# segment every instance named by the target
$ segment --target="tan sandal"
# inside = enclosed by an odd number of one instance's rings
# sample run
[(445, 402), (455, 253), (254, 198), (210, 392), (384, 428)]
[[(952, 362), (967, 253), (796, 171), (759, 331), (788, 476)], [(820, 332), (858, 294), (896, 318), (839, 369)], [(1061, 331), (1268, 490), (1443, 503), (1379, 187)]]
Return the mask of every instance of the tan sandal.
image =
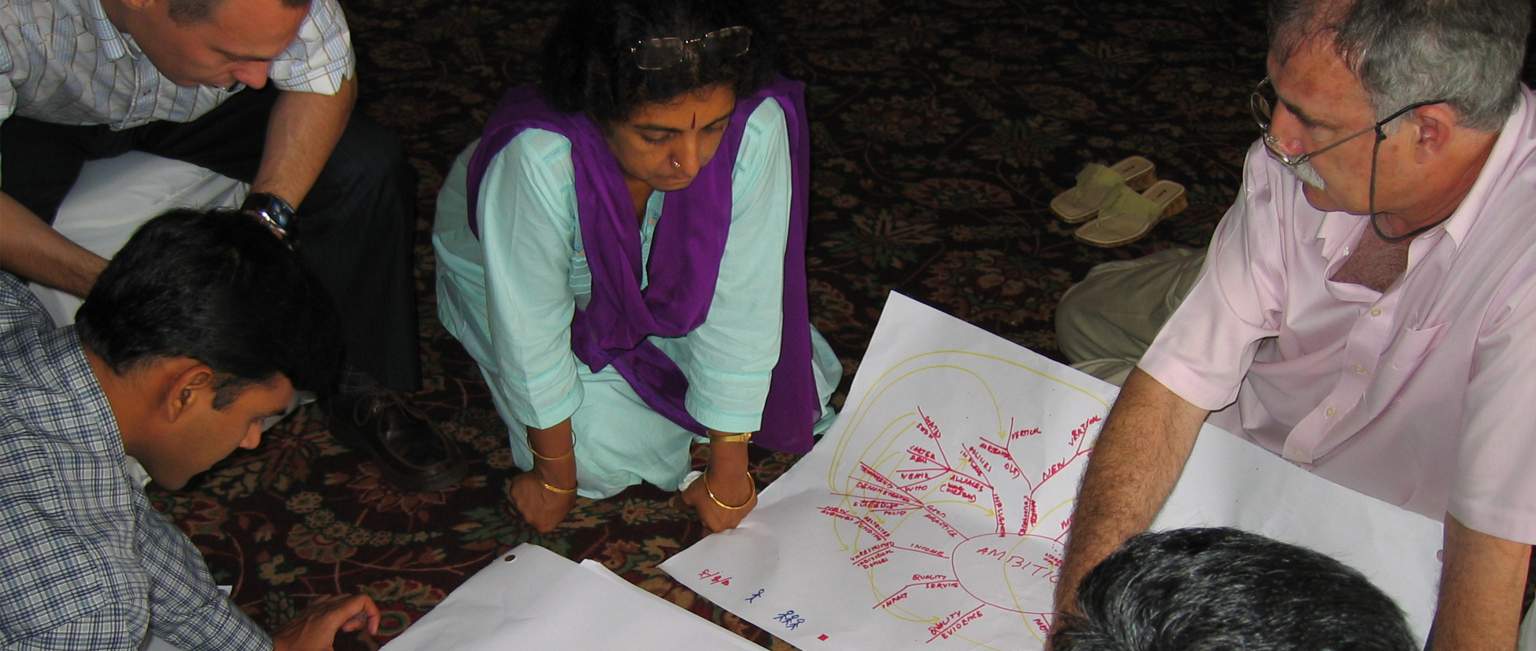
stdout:
[(1145, 190), (1156, 181), (1155, 166), (1150, 160), (1140, 156), (1129, 156), (1108, 167), (1095, 163), (1088, 164), (1078, 174), (1075, 186), (1059, 194), (1050, 201), (1050, 208), (1064, 223), (1075, 224), (1089, 220), (1097, 214), (1099, 210), (1116, 196), (1118, 188), (1128, 187), (1137, 192)]
[(1100, 247), (1116, 247), (1132, 243), (1147, 235), (1158, 222), (1178, 214), (1187, 208), (1186, 188), (1175, 182), (1163, 180), (1153, 184), (1143, 192), (1139, 193), (1124, 188), (1100, 211), (1098, 218), (1083, 225), (1074, 232), (1074, 237), (1087, 244)]

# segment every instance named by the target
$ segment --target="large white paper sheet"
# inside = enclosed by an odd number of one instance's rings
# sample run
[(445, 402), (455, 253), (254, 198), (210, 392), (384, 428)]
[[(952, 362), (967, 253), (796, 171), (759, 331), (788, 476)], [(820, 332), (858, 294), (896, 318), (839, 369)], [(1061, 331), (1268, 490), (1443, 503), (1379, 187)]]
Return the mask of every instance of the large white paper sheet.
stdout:
[[(762, 493), (759, 505), (738, 529), (708, 537), (661, 565), (672, 576), (717, 604), (802, 649), (1039, 649), (1051, 621), (1052, 595), (1080, 475), (1116, 388), (901, 296), (891, 294), (837, 424), (814, 450)], [(1427, 632), (1438, 571), (1441, 524), (1320, 479), (1231, 434), (1207, 426), (1154, 529), (1226, 524), (1327, 552), (1362, 571), (1404, 608), (1421, 640)]]
[(383, 648), (387, 651), (546, 649), (585, 650), (625, 649), (671, 651), (681, 648), (720, 649), (760, 649), (748, 641), (621, 579), (596, 562), (577, 564), (542, 547), (525, 543), (502, 555), (461, 585), (424, 617)]

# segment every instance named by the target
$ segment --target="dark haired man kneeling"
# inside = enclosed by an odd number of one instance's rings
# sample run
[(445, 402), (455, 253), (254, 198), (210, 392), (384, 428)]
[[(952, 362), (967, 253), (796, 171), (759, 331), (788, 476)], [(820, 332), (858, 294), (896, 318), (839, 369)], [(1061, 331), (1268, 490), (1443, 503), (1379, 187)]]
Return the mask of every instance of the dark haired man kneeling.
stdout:
[(80, 308), (75, 325), (58, 328), (20, 280), (0, 271), (0, 595), (0, 648), (136, 650), (152, 635), (189, 650), (329, 648), (337, 631), (377, 630), (379, 610), (366, 595), (335, 601), (300, 617), (273, 641), (217, 589), (193, 543), (156, 511), (126, 469), (126, 454), (138, 458), (155, 481), (174, 490), (236, 449), (259, 445), (264, 419), (284, 412), (296, 388), (325, 392), (337, 379), (341, 351), (334, 307), (297, 257), (255, 220), (240, 213), (173, 211), (147, 222), (108, 264)]
[(1076, 591), (1076, 613), (1064, 614), (1053, 629), (1051, 641), (1054, 651), (1095, 651), (1239, 649), (1250, 651), (1309, 651), (1317, 649), (1350, 649), (1362, 651), (1416, 651), (1417, 647), (1398, 606), (1357, 571), (1332, 558), (1315, 551), (1230, 528), (1191, 528), (1135, 535), (1087, 574)]

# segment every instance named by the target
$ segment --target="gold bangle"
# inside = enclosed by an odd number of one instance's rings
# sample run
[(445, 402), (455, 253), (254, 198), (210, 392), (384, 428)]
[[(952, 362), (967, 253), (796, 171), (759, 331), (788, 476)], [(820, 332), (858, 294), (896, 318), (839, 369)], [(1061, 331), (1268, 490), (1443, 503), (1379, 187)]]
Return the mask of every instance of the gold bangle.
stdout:
[(749, 470), (745, 473), (752, 488), (752, 493), (744, 502), (739, 505), (733, 506), (725, 504), (715, 496), (709, 484), (707, 470), (702, 478), (708, 496), (715, 504), (724, 509), (733, 511), (745, 508), (750, 504), (756, 496), (756, 489), (755, 484)]
[(559, 461), (574, 456), (574, 445), (565, 453), (561, 455), (551, 457), (540, 454), (532, 445), (530, 440), (528, 446), (531, 453), (537, 460), (549, 462)]
[(554, 486), (546, 481), (541, 480), (542, 486), (547, 490), (556, 494), (563, 495), (567, 495), (577, 492), (577, 487), (567, 488), (561, 488)]
[(711, 443), (719, 442), (730, 443), (748, 443), (753, 435), (752, 431), (743, 433), (724, 435), (710, 435), (709, 439)]

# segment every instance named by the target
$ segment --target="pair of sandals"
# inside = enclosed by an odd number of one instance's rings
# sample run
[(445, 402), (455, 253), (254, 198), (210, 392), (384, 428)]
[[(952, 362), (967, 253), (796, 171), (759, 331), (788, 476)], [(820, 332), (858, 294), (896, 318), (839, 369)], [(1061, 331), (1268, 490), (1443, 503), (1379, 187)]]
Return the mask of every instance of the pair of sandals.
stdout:
[(1142, 156), (1130, 156), (1110, 166), (1090, 162), (1078, 175), (1076, 185), (1053, 198), (1049, 206), (1056, 216), (1068, 224), (1083, 224), (1074, 231), (1075, 239), (1090, 245), (1107, 248), (1126, 245), (1143, 238), (1162, 220), (1182, 212), (1187, 206), (1185, 187), (1175, 182), (1157, 179), (1154, 164)]

